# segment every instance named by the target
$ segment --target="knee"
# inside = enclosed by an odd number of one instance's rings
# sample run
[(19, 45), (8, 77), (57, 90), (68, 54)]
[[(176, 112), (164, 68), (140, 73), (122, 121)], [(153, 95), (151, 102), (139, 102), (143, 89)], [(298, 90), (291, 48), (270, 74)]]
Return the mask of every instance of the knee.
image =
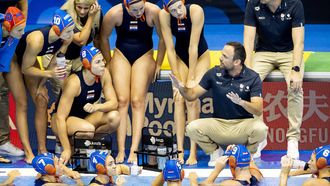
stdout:
[(197, 120), (190, 122), (186, 127), (186, 131), (187, 137), (188, 135), (191, 139), (193, 136), (196, 136), (196, 133), (198, 129), (198, 125)]
[(110, 128), (117, 129), (119, 127), (120, 121), (120, 115), (118, 111), (112, 111), (108, 113), (107, 116), (108, 124), (112, 127)]
[(118, 96), (118, 104), (119, 108), (128, 107), (129, 102), (129, 98), (127, 97), (122, 96)]
[(145, 101), (144, 97), (134, 96), (131, 98), (131, 106), (134, 108), (143, 108), (144, 110), (145, 105)]
[(38, 94), (37, 96), (36, 94), (35, 103), (36, 107), (39, 108), (46, 108), (47, 110), (48, 104), (48, 98), (47, 100), (48, 95), (42, 94)]
[(192, 108), (199, 108), (199, 100), (197, 99), (198, 100), (191, 101), (187, 101), (186, 103), (187, 107)]
[(16, 107), (16, 109), (18, 109), (22, 111), (26, 111), (27, 109), (27, 98), (24, 92), (24, 95), (21, 96), (17, 99), (15, 99)]
[(261, 121), (259, 121), (261, 122), (256, 125), (255, 126), (253, 130), (254, 135), (259, 137), (261, 139), (265, 139), (267, 136), (268, 131), (268, 127)]

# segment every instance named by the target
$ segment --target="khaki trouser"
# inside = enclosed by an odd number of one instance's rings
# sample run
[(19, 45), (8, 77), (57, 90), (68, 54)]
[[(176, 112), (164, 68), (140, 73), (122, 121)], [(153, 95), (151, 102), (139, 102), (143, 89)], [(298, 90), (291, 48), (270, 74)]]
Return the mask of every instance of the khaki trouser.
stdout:
[[(66, 77), (68, 77), (72, 72), (76, 72), (81, 70), (82, 66), (82, 64), (79, 57), (78, 59), (68, 60), (66, 62), (67, 66), (66, 67), (67, 73)], [(60, 80), (56, 78), (51, 78), (50, 77), (49, 82), (51, 86), (51, 90), (55, 95), (57, 100), (59, 94), (62, 87), (62, 80)], [(47, 68), (53, 55), (49, 54), (50, 55), (46, 55), (42, 56), (42, 64), (44, 68)]]
[[(286, 136), (288, 140), (292, 140), (291, 139), (299, 141), (300, 139), (300, 132), (301, 134), (300, 128), (302, 123), (303, 109), (303, 92), (302, 90), (297, 93), (296, 94), (290, 86), (290, 81), (289, 77), (291, 72), (292, 66), (293, 52), (292, 51), (288, 52), (256, 52), (254, 56), (253, 65), (253, 70), (259, 73), (262, 82), (270, 72), (277, 68), (281, 71), (285, 78), (287, 85), (288, 94), (287, 99), (288, 100), (287, 113), (289, 125), (289, 129)], [(302, 61), (301, 72), (303, 78), (304, 72), (304, 64)]]
[(9, 141), (10, 130), (9, 125), (9, 115), (8, 109), (9, 111), (8, 94), (8, 88), (7, 84), (4, 79), (1, 73), (0, 78), (0, 145), (1, 145)]
[(258, 118), (244, 119), (239, 119), (229, 120), (217, 118), (204, 118), (192, 121), (186, 128), (187, 135), (203, 149), (205, 153), (209, 154), (216, 150), (220, 146), (226, 146), (232, 144), (242, 144), (246, 145), (248, 149), (251, 153), (256, 153), (259, 143), (266, 139), (268, 127)]

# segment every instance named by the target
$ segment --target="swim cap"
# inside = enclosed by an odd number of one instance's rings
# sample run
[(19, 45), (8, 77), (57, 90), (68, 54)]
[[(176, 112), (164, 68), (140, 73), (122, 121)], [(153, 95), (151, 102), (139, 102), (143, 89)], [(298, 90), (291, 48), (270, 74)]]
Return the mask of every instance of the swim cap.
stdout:
[(322, 146), (315, 149), (313, 153), (315, 153), (316, 159), (316, 164), (318, 169), (322, 169), (326, 167), (329, 167), (330, 165), (330, 145), (325, 145), (327, 146)]
[(91, 68), (91, 64), (94, 56), (96, 56), (100, 51), (96, 48), (92, 46), (83, 46), (81, 50), (80, 57), (81, 57), (81, 61), (84, 67), (85, 68), (90, 70)]
[(235, 171), (236, 167), (240, 167), (241, 168), (249, 166), (251, 158), (249, 151), (248, 151), (244, 145), (242, 145), (238, 144), (240, 145), (235, 145), (230, 149), (226, 151), (224, 155), (228, 156), (229, 158), (228, 163), (230, 167), (231, 172), (234, 178), (237, 177), (234, 175), (236, 175)]
[(3, 24), (7, 31), (9, 32), (17, 26), (26, 22), (25, 16), (24, 15), (21, 11), (21, 10), (15, 7), (8, 7), (5, 14), (4, 22)]
[(124, 5), (125, 5), (128, 9), (129, 5), (142, 1), (146, 2), (145, 1), (147, 0), (123, 0)]
[[(179, 0), (163, 0), (163, 8), (167, 11), (168, 11), (168, 7), (178, 1), (181, 1)], [(185, 1), (183, 0), (181, 0), (183, 3), (184, 5)]]
[(54, 155), (51, 153), (43, 153), (45, 154), (40, 154), (37, 156), (32, 160), (32, 165), (37, 172), (43, 175), (55, 175), (56, 171), (56, 169), (54, 165)]
[(59, 9), (57, 9), (54, 14), (52, 22), (53, 27), (52, 27), (55, 32), (59, 37), (63, 31), (63, 30), (75, 24), (72, 18), (68, 13), (63, 10)]
[(183, 171), (182, 167), (178, 161), (179, 160), (167, 160), (165, 164), (165, 166), (162, 173), (165, 181), (179, 181), (183, 179), (184, 177), (184, 169)]
[(98, 150), (94, 152), (90, 155), (90, 164), (98, 174), (106, 174), (106, 169), (105, 164), (106, 158), (108, 155), (108, 153), (104, 151), (98, 151)]

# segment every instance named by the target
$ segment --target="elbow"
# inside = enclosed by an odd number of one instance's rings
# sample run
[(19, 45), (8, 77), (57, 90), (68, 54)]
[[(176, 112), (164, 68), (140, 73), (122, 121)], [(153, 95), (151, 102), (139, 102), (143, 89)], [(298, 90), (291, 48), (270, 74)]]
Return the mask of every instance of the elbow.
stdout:
[(83, 41), (85, 40), (78, 42), (79, 46), (81, 47), (86, 45), (87, 43), (87, 41)]

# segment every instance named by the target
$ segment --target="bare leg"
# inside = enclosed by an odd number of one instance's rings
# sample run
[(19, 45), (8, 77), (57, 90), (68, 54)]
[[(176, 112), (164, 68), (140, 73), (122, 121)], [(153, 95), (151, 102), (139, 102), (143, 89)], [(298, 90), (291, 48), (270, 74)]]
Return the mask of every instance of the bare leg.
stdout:
[(118, 110), (120, 114), (121, 121), (117, 131), (118, 154), (116, 158), (116, 163), (120, 163), (124, 162), (125, 154), (125, 143), (127, 131), (127, 122), (128, 110), (130, 94), (130, 84), (131, 66), (119, 50), (115, 49), (115, 52), (112, 60), (110, 63), (110, 70), (113, 82), (114, 87), (118, 100), (119, 105)]
[(148, 88), (151, 82), (155, 72), (156, 67), (156, 63), (153, 58), (151, 50), (141, 57), (134, 63), (132, 67), (131, 82), (131, 96), (132, 116), (132, 143), (128, 160), (128, 163), (132, 163), (137, 161), (137, 155), (133, 152), (138, 150), (139, 143), (141, 138), (141, 130), (142, 130), (145, 118), (145, 101)]
[[(206, 73), (210, 66), (210, 56), (208, 51), (206, 51), (203, 55), (198, 58), (198, 60), (195, 73), (195, 81), (196, 85), (199, 83), (205, 73)], [(197, 100), (190, 102), (186, 102), (187, 109), (188, 123), (197, 119), (200, 117), (200, 102), (197, 98)], [(189, 157), (186, 162), (187, 165), (192, 165), (197, 164), (197, 147), (196, 143), (191, 140), (190, 141), (190, 152)]]
[[(176, 134), (177, 140), (178, 150), (182, 152), (183, 153), (179, 153), (178, 159), (181, 164), (185, 163), (184, 162), (184, 146), (183, 148), (185, 133), (186, 118), (185, 109), (185, 100), (177, 89), (173, 89), (173, 93), (174, 105), (175, 108), (174, 113), (174, 118)], [(183, 82), (186, 82), (186, 78), (188, 73), (188, 69), (186, 65), (178, 58), (178, 69)]]
[(31, 164), (34, 157), (34, 155), (31, 148), (29, 140), (29, 134), (27, 118), (27, 100), (25, 87), (19, 65), (15, 62), (11, 62), (11, 72), (4, 74), (9, 87), (13, 94), (15, 100), (16, 106), (16, 121), (19, 134), (23, 147), (25, 154), (25, 161), (29, 164)]
[(38, 146), (38, 153), (45, 153), (47, 152), (46, 145), (46, 140), (47, 120), (48, 96), (48, 91), (46, 87), (43, 87), (42, 91), (40, 89), (37, 95), (38, 87), (39, 83), (41, 79), (39, 78), (29, 76), (25, 76), (25, 82), (34, 103), (35, 107), (35, 126), (37, 134)]
[[(187, 101), (186, 103), (187, 109), (188, 123), (189, 123), (194, 120), (198, 119), (200, 115), (200, 102), (197, 98), (197, 100), (190, 102)], [(187, 165), (193, 165), (197, 164), (197, 144), (191, 140), (190, 141), (190, 153), (188, 158), (186, 162)]]

